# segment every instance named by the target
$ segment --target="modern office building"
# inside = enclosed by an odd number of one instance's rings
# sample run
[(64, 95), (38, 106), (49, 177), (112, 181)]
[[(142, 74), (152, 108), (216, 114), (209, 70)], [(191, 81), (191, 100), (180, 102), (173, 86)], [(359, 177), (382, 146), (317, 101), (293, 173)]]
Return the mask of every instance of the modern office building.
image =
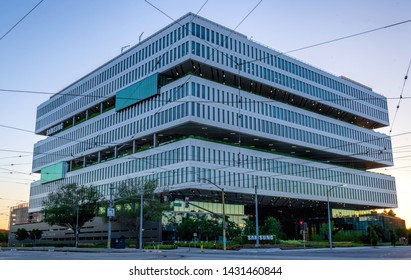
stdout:
[[(108, 198), (110, 185), (119, 186), (123, 181), (156, 179), (158, 185), (157, 192), (173, 193), (178, 201), (190, 196), (193, 211), (197, 202), (221, 214), (221, 189), (225, 190), (225, 203), (240, 224), (244, 215), (254, 218), (254, 203), (256, 191), (261, 220), (267, 215), (274, 215), (282, 221), (287, 232), (291, 236), (297, 220), (322, 221), (326, 219), (328, 197), (332, 208), (356, 211), (397, 207), (397, 197), (394, 178), (368, 170), (393, 165), (390, 137), (373, 130), (389, 125), (386, 98), (366, 86), (342, 76), (336, 76), (262, 45), (241, 34), (199, 16), (189, 13), (60, 91), (37, 108), (36, 133), (48, 137), (34, 145), (33, 172), (41, 173), (41, 180), (31, 185), (29, 212), (33, 214), (42, 212), (42, 202), (48, 194), (65, 184), (74, 183), (96, 187)], [(176, 211), (188, 211), (183, 207), (176, 206)]]

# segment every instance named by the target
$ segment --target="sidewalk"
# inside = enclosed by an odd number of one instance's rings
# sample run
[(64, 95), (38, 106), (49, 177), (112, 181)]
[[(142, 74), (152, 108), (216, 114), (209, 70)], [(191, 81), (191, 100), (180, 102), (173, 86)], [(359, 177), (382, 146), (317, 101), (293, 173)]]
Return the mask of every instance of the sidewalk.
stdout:
[(151, 250), (141, 250), (133, 248), (117, 249), (113, 248), (109, 249), (105, 248), (86, 248), (64, 247), (55, 247), (49, 246), (51, 247), (0, 247), (0, 250), (3, 251), (7, 250), (12, 251), (37, 251), (60, 252), (82, 252), (105, 253), (109, 252), (118, 253), (142, 253), (148, 251), (153, 251)]

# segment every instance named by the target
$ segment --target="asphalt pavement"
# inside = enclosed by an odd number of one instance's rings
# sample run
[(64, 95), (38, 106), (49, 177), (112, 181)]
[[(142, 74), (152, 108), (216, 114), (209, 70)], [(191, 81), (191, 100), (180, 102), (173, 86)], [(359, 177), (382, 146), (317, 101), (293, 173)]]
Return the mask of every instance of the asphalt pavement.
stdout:
[(278, 248), (252, 248), (233, 251), (227, 251), (207, 249), (201, 250), (198, 248), (186, 248), (184, 247), (172, 250), (158, 250), (114, 249), (110, 250), (102, 248), (77, 248), (67, 247), (59, 248), (49, 247), (27, 248), (0, 248), (0, 260), (137, 260), (218, 260), (222, 259), (235, 260), (343, 260), (411, 260), (411, 246), (403, 246), (397, 247), (385, 246), (383, 247), (362, 247), (323, 249), (304, 249), (282, 250)]

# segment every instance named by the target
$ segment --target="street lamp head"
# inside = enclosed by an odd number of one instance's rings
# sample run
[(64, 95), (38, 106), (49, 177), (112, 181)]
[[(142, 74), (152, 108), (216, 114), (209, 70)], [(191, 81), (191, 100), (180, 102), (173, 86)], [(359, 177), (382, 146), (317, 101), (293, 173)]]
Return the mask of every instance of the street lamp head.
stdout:
[(130, 45), (125, 45), (127, 46), (123, 46), (121, 49), (121, 52), (122, 54), (125, 49), (130, 47)]
[(206, 178), (199, 178), (199, 180), (203, 182), (207, 182), (213, 185), (217, 188), (223, 191), (225, 189), (221, 187), (217, 185), (217, 184), (210, 180)]

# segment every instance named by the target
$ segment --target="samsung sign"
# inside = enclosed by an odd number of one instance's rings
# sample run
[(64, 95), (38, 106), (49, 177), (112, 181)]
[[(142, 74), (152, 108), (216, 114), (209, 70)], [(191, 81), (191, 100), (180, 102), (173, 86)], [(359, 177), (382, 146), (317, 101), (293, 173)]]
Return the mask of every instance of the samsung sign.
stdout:
[(63, 129), (63, 123), (61, 123), (53, 127), (48, 129), (46, 132), (46, 134), (47, 136), (57, 132)]

